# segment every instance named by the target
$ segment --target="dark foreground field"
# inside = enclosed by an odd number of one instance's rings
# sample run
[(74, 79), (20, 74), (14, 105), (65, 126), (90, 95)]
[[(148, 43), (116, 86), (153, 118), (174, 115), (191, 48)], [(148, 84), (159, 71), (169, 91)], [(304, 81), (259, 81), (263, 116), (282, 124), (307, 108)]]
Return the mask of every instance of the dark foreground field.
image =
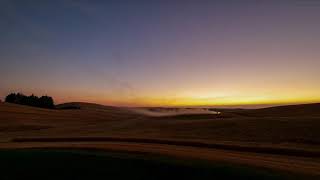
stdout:
[(157, 156), (127, 153), (81, 150), (35, 149), (25, 149), (21, 150), (0, 150), (1, 168), (0, 180), (15, 179), (280, 179), (293, 179), (297, 178), (296, 176), (266, 169), (253, 167), (243, 166), (227, 163), (216, 163), (200, 161), (188, 161), (181, 159), (172, 158), (164, 156)]
[[(272, 179), (276, 178), (285, 179), (316, 179), (320, 177), (320, 104), (289, 106), (250, 110), (232, 109), (213, 109), (221, 114), (205, 113), (202, 109), (200, 114), (183, 114), (159, 116), (150, 116), (134, 109), (111, 107), (85, 103), (74, 103), (62, 105), (62, 109), (50, 110), (5, 103), (0, 103), (0, 150), (1, 167), (3, 171), (1, 179), (33, 178), (48, 179), (89, 179), (101, 177), (105, 178), (112, 177), (118, 179), (147, 179), (168, 179), (172, 177), (180, 179), (187, 177), (191, 179), (203, 179), (215, 177), (229, 179), (237, 178), (250, 179)], [(60, 150), (72, 148), (72, 151)], [(159, 112), (158, 108), (150, 110)], [(206, 162), (203, 166), (199, 161)], [(79, 174), (69, 174), (75, 171)], [(176, 159), (184, 159), (182, 162)], [(176, 109), (169, 111), (180, 111)]]

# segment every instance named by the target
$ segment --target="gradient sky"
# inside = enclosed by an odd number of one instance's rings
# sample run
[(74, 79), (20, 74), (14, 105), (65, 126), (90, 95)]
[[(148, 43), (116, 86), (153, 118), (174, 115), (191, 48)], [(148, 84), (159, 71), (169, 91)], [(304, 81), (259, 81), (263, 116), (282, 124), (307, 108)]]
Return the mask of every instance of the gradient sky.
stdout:
[(224, 1), (169, 0), (155, 1), (90, 1), (62, 0), (46, 1), (0, 0), (0, 96), (3, 97), (10, 92), (22, 92), (26, 94), (47, 95), (53, 96), (57, 103), (72, 101), (85, 101), (111, 105), (134, 106), (239, 105), (307, 103), (320, 101), (320, 1), (306, 0)]

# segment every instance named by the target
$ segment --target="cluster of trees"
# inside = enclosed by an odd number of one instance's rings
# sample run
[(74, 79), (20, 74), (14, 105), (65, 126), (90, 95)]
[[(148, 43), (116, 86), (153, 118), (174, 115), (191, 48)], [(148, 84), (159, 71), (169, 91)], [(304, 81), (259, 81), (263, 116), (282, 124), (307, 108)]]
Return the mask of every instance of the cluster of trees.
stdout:
[(5, 102), (6, 102), (19, 104), (32, 106), (37, 107), (53, 109), (55, 107), (54, 104), (53, 98), (48, 96), (44, 96), (38, 97), (33, 95), (27, 96), (23, 94), (19, 93), (12, 93), (7, 96), (6, 95)]

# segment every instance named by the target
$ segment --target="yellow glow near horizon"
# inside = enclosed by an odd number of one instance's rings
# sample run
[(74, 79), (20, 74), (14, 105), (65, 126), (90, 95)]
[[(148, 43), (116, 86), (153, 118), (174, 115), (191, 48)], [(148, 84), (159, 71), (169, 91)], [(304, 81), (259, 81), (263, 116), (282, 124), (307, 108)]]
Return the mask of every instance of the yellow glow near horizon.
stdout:
[[(249, 89), (241, 86), (239, 87), (234, 87), (227, 89), (222, 89), (216, 88), (215, 91), (208, 89), (195, 89), (183, 90), (161, 91), (152, 91), (152, 94), (147, 92), (151, 90), (142, 91), (133, 95), (111, 93), (95, 91), (86, 91), (75, 93), (71, 92), (67, 93), (62, 92), (58, 94), (50, 93), (55, 99), (57, 103), (60, 103), (74, 101), (80, 101), (89, 102), (107, 105), (122, 106), (225, 106), (260, 105), (296, 104), (305, 103), (313, 103), (320, 102), (320, 95), (317, 90), (317, 87), (301, 88), (297, 88), (288, 86), (284, 87), (273, 86), (269, 85), (268, 88), (253, 88)], [(69, 94), (69, 96), (64, 96), (65, 94)]]
[(264, 105), (268, 104), (272, 105), (281, 104), (285, 104), (306, 103), (313, 103), (320, 102), (320, 98), (304, 97), (298, 98), (284, 98), (282, 99), (262, 97), (236, 97), (216, 98), (218, 99), (212, 98), (213, 99), (207, 98), (209, 99), (203, 98), (190, 98), (185, 97), (187, 98), (175, 99), (166, 99), (156, 98), (140, 99), (140, 101), (133, 104), (133, 105), (152, 106), (218, 106), (251, 105)]
[(320, 102), (320, 95), (316, 89), (299, 89), (287, 87), (286, 88), (280, 89), (274, 88), (275, 90), (268, 89), (264, 91), (255, 89), (249, 90), (247, 89), (237, 88), (238, 91), (229, 91), (231, 92), (223, 91), (218, 92), (203, 91), (183, 92), (178, 92), (179, 96), (162, 95), (154, 96), (144, 97), (132, 99), (127, 99), (126, 102), (132, 102), (133, 104), (149, 106), (216, 106), (249, 105), (271, 104), (269, 105), (281, 104), (310, 103)]
[[(320, 88), (316, 83), (308, 83), (304, 80), (303, 83), (289, 84), (284, 84), (281, 86), (278, 84), (268, 84), (264, 87), (263, 84), (255, 83), (251, 86), (247, 84), (223, 84), (219, 86), (202, 85), (191, 84), (187, 87), (180, 88), (172, 86), (161, 89), (157, 87), (153, 89), (148, 89), (142, 88), (134, 92), (130, 92), (112, 91), (108, 92), (103, 89), (90, 88), (81, 90), (81, 88), (60, 90), (52, 89), (46, 93), (54, 98), (55, 102), (58, 104), (60, 103), (76, 101), (96, 103), (100, 104), (118, 106), (235, 106), (258, 105), (298, 104), (305, 103), (313, 103), (320, 102), (320, 93), (318, 93)], [(35, 93), (39, 95), (43, 94), (32, 90), (27, 91), (23, 91), (27, 94)]]

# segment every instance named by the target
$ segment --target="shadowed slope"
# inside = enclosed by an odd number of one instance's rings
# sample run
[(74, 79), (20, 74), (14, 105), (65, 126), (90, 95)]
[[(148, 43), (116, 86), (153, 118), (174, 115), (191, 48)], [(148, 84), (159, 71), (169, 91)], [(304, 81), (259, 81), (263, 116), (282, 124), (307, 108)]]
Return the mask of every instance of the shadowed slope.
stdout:
[(216, 149), (229, 150), (243, 152), (250, 152), (268, 154), (283, 155), (320, 158), (320, 151), (314, 151), (303, 149), (279, 147), (265, 146), (253, 146), (234, 144), (226, 144), (210, 143), (195, 141), (180, 140), (180, 141), (166, 139), (134, 138), (104, 137), (65, 137), (63, 138), (18, 138), (12, 139), (12, 142), (25, 143), (46, 143), (50, 142), (53, 143), (70, 142), (68, 143), (77, 142), (81, 142), (85, 143), (90, 142), (103, 142), (107, 143), (112, 142), (118, 142), (144, 144), (172, 145), (179, 146), (187, 146), (199, 148), (205, 148)]
[[(273, 157), (272, 163), (274, 168), (281, 166), (281, 168), (292, 170), (290, 163), (293, 157), (297, 160), (308, 157), (308, 162), (305, 166), (305, 161), (301, 160), (301, 165), (297, 169), (306, 168), (305, 172), (319, 172), (312, 166), (315, 162), (318, 166), (320, 147), (320, 116), (290, 116), (286, 117), (280, 116), (255, 116), (241, 115), (228, 111), (226, 116), (223, 111), (220, 116), (194, 115), (154, 117), (138, 114), (128, 109), (83, 103), (72, 103), (71, 106), (79, 105), (80, 109), (61, 110), (61, 109), (50, 110), (5, 103), (0, 103), (0, 143), (2, 147), (51, 147), (78, 146), (82, 148), (104, 146), (109, 144), (111, 148), (130, 150), (131, 146), (138, 146), (140, 152), (145, 152), (163, 150), (164, 152), (177, 150), (178, 155), (189, 149), (197, 149), (193, 156), (198, 156), (200, 151), (208, 151), (208, 156), (216, 158), (216, 151), (236, 152), (231, 157), (239, 161), (238, 154), (258, 153), (254, 157), (250, 157), (254, 166), (258, 160), (260, 165), (267, 166), (262, 158), (268, 155)], [(225, 154), (221, 159), (229, 159), (229, 155)], [(278, 162), (280, 157), (285, 156), (284, 161)], [(241, 160), (247, 162), (248, 158)], [(254, 112), (259, 110), (247, 110)], [(12, 138), (17, 142), (11, 142)], [(238, 112), (243, 110), (235, 110)]]
[(297, 173), (291, 174), (259, 167), (240, 165), (235, 163), (219, 162), (211, 162), (200, 160), (196, 160), (170, 157), (163, 155), (157, 155), (136, 153), (114, 152), (89, 149), (85, 150), (77, 149), (21, 149), (19, 150), (0, 150), (0, 156), (3, 163), (7, 165), (1, 169), (4, 171), (0, 174), (0, 179), (19, 179), (23, 178), (32, 179), (140, 179), (231, 179), (292, 179), (302, 175)]
[(86, 103), (73, 103), (81, 107), (81, 109), (71, 109), (65, 110), (55, 109), (51, 110), (20, 105), (7, 103), (0, 103), (0, 141), (4, 141), (11, 137), (20, 136), (26, 136), (30, 135), (37, 136), (53, 136), (84, 135), (94, 134), (96, 132), (104, 132), (104, 131), (112, 133), (110, 129), (121, 126), (126, 126), (126, 123), (133, 123), (142, 116), (123, 108), (111, 107)]
[[(5, 103), (0, 103), (0, 141), (7, 142), (14, 138), (28, 137), (33, 138), (42, 137), (46, 138), (65, 137), (128, 137), (162, 139), (189, 140), (211, 142), (251, 143), (262, 144), (281, 144), (296, 146), (310, 146), (319, 149), (320, 141), (320, 117), (316, 116), (291, 116), (285, 117), (278, 115), (280, 117), (272, 116), (258, 116), (240, 115), (233, 112), (223, 112), (219, 115), (190, 115), (158, 117), (151, 117), (135, 113), (125, 108), (112, 107), (83, 103), (72, 103), (81, 107), (80, 109), (57, 110), (50, 110)], [(262, 111), (269, 111), (269, 108), (258, 110), (248, 110), (247, 113)]]
[(240, 115), (250, 116), (263, 117), (320, 117), (320, 103), (316, 103), (314, 104), (308, 104), (296, 105), (280, 106), (265, 108), (257, 109), (245, 110), (241, 110), (233, 111), (236, 113)]

